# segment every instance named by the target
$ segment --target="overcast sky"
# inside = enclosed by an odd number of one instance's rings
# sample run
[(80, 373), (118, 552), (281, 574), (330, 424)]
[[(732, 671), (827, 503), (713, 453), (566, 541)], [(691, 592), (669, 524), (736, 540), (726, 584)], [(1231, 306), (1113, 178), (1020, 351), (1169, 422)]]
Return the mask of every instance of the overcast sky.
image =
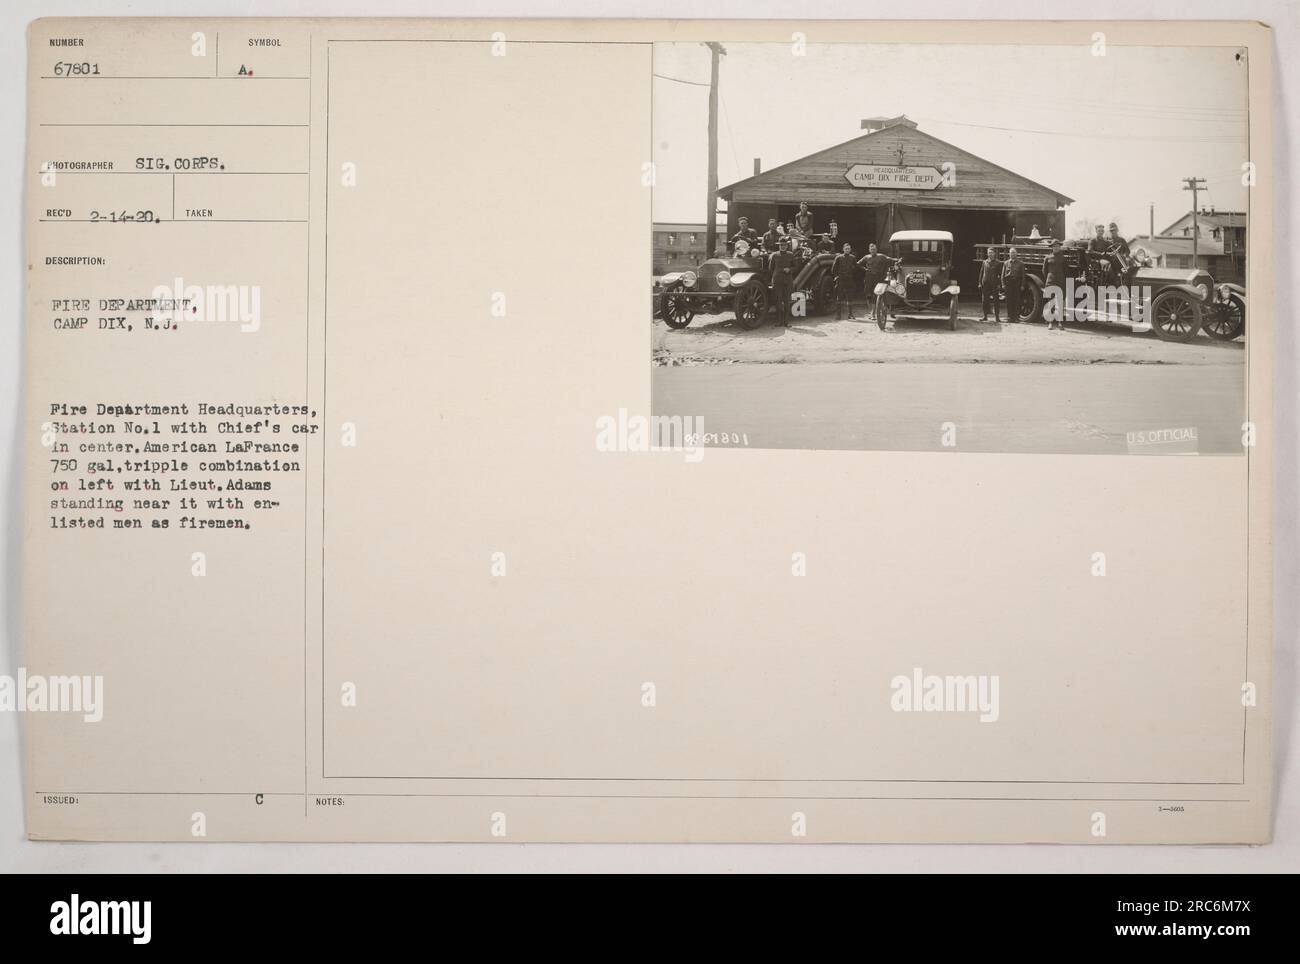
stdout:
[[(809, 45), (804, 56), (794, 56), (787, 44), (727, 44), (720, 71), (719, 186), (750, 176), (754, 157), (762, 158), (764, 171), (859, 135), (863, 117), (908, 115), (921, 130), (1075, 198), (1064, 214), (1071, 235), (1079, 219), (1118, 220), (1125, 235), (1146, 234), (1149, 202), (1154, 202), (1157, 232), (1191, 208), (1191, 193), (1182, 189), (1182, 178), (1195, 175), (1209, 181), (1200, 204), (1245, 211), (1246, 191), (1240, 181), (1247, 143), (1247, 71), (1235, 48), (1109, 47), (1105, 56), (1093, 56), (1089, 46)], [(655, 44), (654, 78), (655, 221), (701, 222), (705, 219), (709, 51), (702, 44)]]

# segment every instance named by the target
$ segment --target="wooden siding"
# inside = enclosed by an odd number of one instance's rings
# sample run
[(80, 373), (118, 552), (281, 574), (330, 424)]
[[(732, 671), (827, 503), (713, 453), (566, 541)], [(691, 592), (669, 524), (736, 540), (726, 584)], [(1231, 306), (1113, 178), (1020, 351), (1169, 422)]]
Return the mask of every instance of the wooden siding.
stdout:
[[(894, 127), (860, 137), (721, 189), (719, 194), (731, 202), (764, 203), (788, 203), (806, 200), (811, 206), (874, 205), (893, 203), (926, 207), (1050, 211), (1069, 201), (1052, 190), (911, 128)], [(844, 176), (851, 164), (899, 166), (899, 145), (903, 148), (902, 166), (933, 167), (941, 171), (946, 161), (956, 165), (956, 184), (931, 190), (862, 189), (851, 186)]]

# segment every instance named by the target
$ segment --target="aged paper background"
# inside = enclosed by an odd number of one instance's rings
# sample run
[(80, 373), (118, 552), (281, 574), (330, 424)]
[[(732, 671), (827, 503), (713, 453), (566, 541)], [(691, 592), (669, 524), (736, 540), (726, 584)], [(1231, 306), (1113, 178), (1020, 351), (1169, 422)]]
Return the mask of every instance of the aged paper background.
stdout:
[[(1243, 677), (1269, 690), (1271, 641), (1271, 260), (1268, 245), (1252, 244), (1249, 409), (1262, 441), (1244, 458), (1169, 459), (710, 450), (703, 460), (595, 451), (594, 419), (621, 409), (649, 414), (646, 315), (650, 198), (639, 177), (650, 147), (649, 40), (785, 40), (791, 24), (276, 23), (287, 43), (273, 70), (306, 72), (301, 96), (221, 95), (217, 108), (264, 123), (307, 124), (309, 184), (245, 187), (251, 204), (284, 206), (286, 222), (254, 236), (215, 224), (175, 225), (165, 253), (126, 234), (110, 248), (116, 287), (147, 290), (187, 258), (263, 285), (267, 323), (255, 336), (228, 329), (172, 347), (87, 345), (29, 326), (29, 430), (50, 399), (309, 400), (324, 427), (294, 501), (254, 533), (210, 538), (210, 576), (191, 578), (192, 536), (172, 532), (131, 549), (120, 535), (54, 540), (33, 506), (28, 533), (28, 666), (36, 672), (87, 661), (108, 680), (109, 713), (94, 728), (53, 714), (30, 718), (29, 820), (33, 836), (66, 839), (190, 839), (191, 813), (204, 810), (211, 839), (491, 840), (491, 814), (506, 813), (512, 840), (789, 841), (792, 810), (808, 815), (808, 841), (1090, 841), (1090, 814), (1109, 813), (1109, 842), (1260, 842), (1269, 836), (1269, 698), (1247, 715), (1237, 698)], [(1003, 719), (991, 727), (968, 718), (890, 713), (887, 681), (914, 668), (1001, 675)], [(33, 123), (126, 110), (175, 123), (197, 107), (173, 89), (79, 98), (45, 84), (32, 61)], [(1247, 44), (1260, 77), (1272, 73), (1265, 31), (1248, 26), (1108, 25), (1113, 42)], [(156, 22), (76, 27), (131, 51), (156, 72), (158, 38), (189, 26)], [(957, 28), (934, 24), (835, 24), (838, 40), (952, 41)], [(1268, 93), (1252, 72), (1252, 149), (1270, 145)], [(1252, 238), (1270, 236), (1271, 180), (1252, 198)], [(1070, 25), (1021, 25), (1019, 42), (1073, 42)], [(1085, 560), (1099, 546), (1131, 577), (1088, 579)], [(293, 142), (237, 132), (273, 161), (293, 156)], [(33, 270), (29, 303), (48, 301), (67, 282)], [(578, 285), (602, 299), (601, 326), (570, 306)], [(65, 132), (32, 127), (29, 160), (37, 162)], [(267, 34), (268, 26), (212, 22), (224, 38)], [(505, 30), (511, 53), (495, 63), (484, 50), (493, 29)], [(345, 160), (358, 166), (357, 188), (340, 189), (334, 171)], [(62, 226), (28, 223), (33, 254)], [(792, 551), (808, 553), (810, 578), (789, 578)], [(343, 421), (359, 426), (354, 450), (334, 443)], [(76, 808), (42, 807), (44, 794), (77, 794)], [(354, 709), (338, 705), (343, 681), (365, 694)], [(992, 27), (963, 25), (961, 38), (990, 43)], [(491, 552), (508, 554), (509, 576), (490, 577)], [(29, 479), (41, 478), (46, 453), (29, 447)], [(510, 298), (505, 319), (487, 311), (496, 291)], [(638, 701), (646, 680), (660, 693), (653, 711)], [(466, 246), (461, 222), (482, 227), (482, 242)], [(67, 606), (68, 586), (98, 602)], [(570, 255), (554, 262), (558, 223)]]

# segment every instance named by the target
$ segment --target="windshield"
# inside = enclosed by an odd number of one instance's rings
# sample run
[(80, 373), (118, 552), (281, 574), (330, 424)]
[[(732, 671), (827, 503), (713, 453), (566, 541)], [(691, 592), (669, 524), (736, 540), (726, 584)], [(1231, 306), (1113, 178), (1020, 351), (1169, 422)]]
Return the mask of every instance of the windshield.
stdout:
[(938, 240), (909, 240), (892, 242), (894, 257), (903, 259), (907, 264), (928, 264), (939, 265), (947, 262), (946, 242)]

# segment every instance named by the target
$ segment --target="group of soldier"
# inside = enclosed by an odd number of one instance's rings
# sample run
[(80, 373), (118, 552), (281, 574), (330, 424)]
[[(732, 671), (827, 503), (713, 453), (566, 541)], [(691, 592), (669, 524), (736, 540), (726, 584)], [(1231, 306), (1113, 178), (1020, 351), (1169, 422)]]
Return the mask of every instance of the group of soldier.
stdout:
[(784, 326), (789, 324), (794, 281), (799, 271), (816, 253), (836, 254), (831, 268), (837, 319), (853, 319), (852, 304), (856, 292), (858, 272), (864, 273), (864, 288), (867, 301), (873, 303), (875, 287), (885, 279), (893, 259), (879, 253), (875, 243), (870, 243), (867, 255), (856, 258), (851, 244), (843, 243), (837, 253), (838, 227), (833, 219), (825, 233), (817, 234), (814, 230), (813, 216), (806, 202), (802, 202), (794, 220), (782, 225), (775, 218), (769, 219), (766, 231), (761, 235), (750, 225), (747, 216), (739, 218), (737, 231), (729, 241), (735, 256), (749, 260), (767, 271), (771, 280), (773, 299), (779, 313), (779, 325)]
[(806, 202), (801, 202), (799, 212), (794, 219), (783, 224), (774, 218), (768, 220), (767, 229), (762, 235), (750, 225), (748, 217), (739, 217), (738, 230), (727, 242), (733, 247), (743, 242), (745, 248), (762, 247), (768, 255), (775, 253), (782, 244), (793, 252), (803, 248), (811, 254), (812, 247), (815, 243), (819, 250), (827, 250), (825, 244), (833, 244), (838, 231), (836, 223), (832, 221), (828, 232), (820, 236), (815, 233), (813, 219)]
[[(880, 253), (876, 244), (872, 242), (868, 246), (868, 253), (859, 259), (850, 244), (845, 242), (832, 263), (831, 274), (833, 281), (837, 320), (854, 320), (852, 305), (857, 288), (857, 279), (860, 272), (863, 276), (862, 289), (867, 304), (874, 304), (876, 287), (886, 281), (889, 269), (897, 260)], [(892, 318), (892, 307), (889, 312)]]
[(769, 273), (773, 293), (773, 300), (780, 316), (779, 325), (787, 325), (789, 321), (794, 280), (800, 268), (818, 252), (832, 251), (838, 231), (836, 223), (831, 223), (829, 232), (819, 236), (814, 233), (813, 217), (806, 202), (802, 202), (794, 220), (782, 225), (775, 218), (769, 219), (766, 231), (761, 235), (750, 226), (748, 218), (742, 216), (738, 223), (739, 230), (729, 240), (734, 256), (751, 262)]
[[(1019, 322), (1021, 317), (1021, 297), (1026, 269), (1016, 246), (1009, 247), (1006, 261), (1000, 261), (991, 244), (980, 267), (979, 280), (982, 308), (982, 320), (988, 321), (990, 306), (995, 321), (1000, 322), (998, 290), (1005, 292), (1008, 322)], [(1129, 255), (1129, 249), (1114, 221), (1107, 226), (1097, 224), (1095, 234), (1084, 247), (1085, 253), (1103, 274), (1112, 271), (1112, 262), (1123, 264)], [(1059, 239), (1050, 244), (1050, 253), (1044, 261), (1044, 286), (1065, 289), (1068, 272), (1068, 262), (1063, 253), (1064, 245)], [(1049, 319), (1048, 330), (1065, 330), (1060, 319), (1054, 321)]]
[[(738, 221), (739, 230), (729, 240), (735, 255), (766, 271), (771, 279), (774, 304), (780, 314), (778, 325), (789, 325), (794, 280), (805, 263), (817, 253), (836, 253), (831, 267), (837, 320), (854, 320), (852, 309), (859, 273), (863, 274), (863, 289), (867, 304), (874, 304), (876, 287), (887, 279), (889, 269), (895, 260), (879, 252), (876, 243), (869, 243), (867, 255), (857, 258), (850, 243), (843, 243), (837, 253), (838, 227), (832, 219), (827, 233), (815, 234), (813, 215), (804, 201), (794, 219), (782, 226), (776, 218), (769, 219), (766, 231), (760, 235), (743, 215)], [(994, 320), (1000, 322), (999, 290), (1005, 293), (1008, 322), (1019, 322), (1026, 267), (1016, 247), (1010, 247), (1005, 261), (999, 260), (991, 244), (981, 265), (978, 280), (984, 321), (992, 308)], [(1102, 272), (1109, 270), (1108, 264), (1125, 260), (1130, 252), (1114, 221), (1107, 226), (1097, 224), (1095, 236), (1086, 243), (1085, 251)], [(1067, 267), (1061, 240), (1051, 242), (1051, 253), (1045, 261), (1045, 286), (1066, 287)], [(1060, 321), (1049, 323), (1049, 330), (1064, 330)], [(1030, 238), (1038, 238), (1036, 225)], [(892, 306), (886, 310), (892, 318)]]

